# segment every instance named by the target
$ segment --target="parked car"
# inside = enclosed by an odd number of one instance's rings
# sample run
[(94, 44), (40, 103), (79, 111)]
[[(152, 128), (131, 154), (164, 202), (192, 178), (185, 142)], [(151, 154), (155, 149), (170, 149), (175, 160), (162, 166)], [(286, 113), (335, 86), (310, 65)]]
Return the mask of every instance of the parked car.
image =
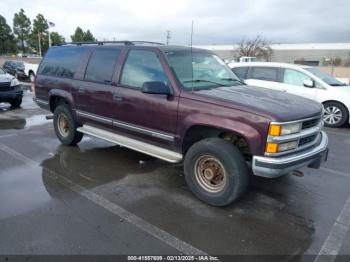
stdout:
[(324, 121), (326, 126), (333, 127), (340, 127), (349, 122), (350, 96), (350, 87), (329, 75), (314, 67), (308, 66), (283, 63), (260, 62), (254, 63), (234, 63), (229, 65), (235, 74), (246, 83), (250, 85), (272, 89), (281, 91), (305, 97), (319, 102), (324, 105)]
[(22, 101), (23, 94), (23, 90), (17, 79), (15, 78), (11, 75), (7, 73), (1, 68), (0, 69), (0, 102), (5, 102), (10, 103), (12, 107), (18, 107), (21, 105)]
[(35, 83), (35, 100), (41, 107), (51, 111), (56, 135), (63, 145), (74, 145), (80, 142), (85, 133), (167, 161), (175, 163), (183, 161), (185, 178), (189, 187), (198, 198), (212, 205), (221, 206), (228, 205), (239, 197), (246, 190), (251, 173), (258, 176), (273, 178), (288, 174), (302, 167), (319, 168), (321, 162), (326, 160), (328, 139), (326, 133), (321, 131), (323, 108), (321, 104), (301, 97), (275, 91), (244, 85), (223, 61), (210, 51), (195, 48), (170, 46), (148, 43), (127, 41), (106, 44), (102, 42), (91, 44), (70, 44), (50, 48), (40, 65)]
[(30, 79), (31, 82), (34, 82), (37, 70), (39, 65), (37, 64), (24, 62), (24, 64), (25, 70), (24, 68), (25, 77)]
[(25, 66), (23, 61), (17, 61), (7, 60), (9, 61), (5, 61), (3, 65), (3, 69), (9, 74), (14, 76), (18, 79), (24, 78), (26, 77), (25, 72)]

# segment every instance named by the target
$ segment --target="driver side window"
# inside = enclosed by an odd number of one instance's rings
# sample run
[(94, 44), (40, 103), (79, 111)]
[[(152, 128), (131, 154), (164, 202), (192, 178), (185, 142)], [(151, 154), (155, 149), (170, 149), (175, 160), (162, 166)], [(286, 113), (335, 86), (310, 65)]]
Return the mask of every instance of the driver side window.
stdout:
[(289, 69), (284, 69), (283, 79), (283, 83), (291, 85), (300, 86), (304, 86), (304, 81), (307, 80), (312, 80), (312, 79), (303, 73), (299, 72), (295, 70)]
[(144, 82), (153, 81), (161, 81), (167, 84), (167, 77), (159, 60), (156, 53), (152, 51), (142, 50), (131, 50), (128, 55), (127, 59), (124, 65), (120, 83), (125, 86), (136, 88), (140, 89)]

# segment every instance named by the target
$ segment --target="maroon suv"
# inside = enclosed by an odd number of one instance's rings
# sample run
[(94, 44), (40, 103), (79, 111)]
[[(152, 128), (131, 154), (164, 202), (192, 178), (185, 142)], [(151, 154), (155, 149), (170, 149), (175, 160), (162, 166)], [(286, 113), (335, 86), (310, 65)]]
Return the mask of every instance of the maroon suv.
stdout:
[(126, 42), (73, 43), (62, 46), (50, 48), (39, 67), (35, 85), (35, 100), (40, 106), (53, 112), (55, 133), (64, 145), (74, 145), (81, 141), (83, 134), (91, 135), (170, 162), (183, 162), (186, 180), (189, 187), (198, 198), (212, 205), (222, 206), (230, 203), (239, 197), (246, 189), (250, 174), (272, 178), (287, 174), (302, 167), (319, 168), (321, 162), (326, 159), (328, 138), (321, 130), (323, 126), (322, 117), (323, 109), (321, 104), (307, 99), (277, 91), (257, 88), (243, 84), (225, 64), (222, 60), (210, 51), (187, 47), (169, 46), (146, 42)]

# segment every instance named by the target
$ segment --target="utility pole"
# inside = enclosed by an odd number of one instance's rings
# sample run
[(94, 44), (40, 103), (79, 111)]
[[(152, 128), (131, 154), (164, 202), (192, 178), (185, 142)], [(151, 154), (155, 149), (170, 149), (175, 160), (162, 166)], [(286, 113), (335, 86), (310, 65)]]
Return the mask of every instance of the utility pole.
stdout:
[(166, 45), (170, 45), (169, 44), (171, 37), (171, 31), (169, 30), (165, 31), (167, 32), (166, 39)]

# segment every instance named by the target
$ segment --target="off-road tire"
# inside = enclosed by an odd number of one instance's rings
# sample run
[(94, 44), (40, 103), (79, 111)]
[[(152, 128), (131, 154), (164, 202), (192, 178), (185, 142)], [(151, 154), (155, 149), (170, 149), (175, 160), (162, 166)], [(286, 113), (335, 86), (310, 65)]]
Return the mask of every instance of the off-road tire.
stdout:
[[(60, 104), (62, 105), (57, 106), (55, 110), (54, 111), (54, 117), (53, 122), (56, 135), (61, 142), (62, 144), (71, 146), (75, 145), (81, 141), (83, 137), (83, 133), (77, 131), (77, 124), (75, 121), (70, 108), (69, 105), (65, 104)], [(65, 128), (59, 127), (60, 120), (58, 119), (65, 118), (67, 123), (67, 127)], [(63, 130), (63, 128), (66, 133), (62, 134)]]
[[(193, 193), (201, 200), (213, 206), (225, 206), (230, 204), (241, 196), (245, 191), (249, 183), (249, 170), (245, 160), (238, 148), (229, 142), (219, 138), (208, 138), (198, 142), (191, 146), (185, 156), (184, 167), (185, 178), (188, 186)], [(204, 172), (197, 172), (203, 165), (199, 163), (208, 156), (209, 156), (210, 161), (204, 164), (210, 166), (209, 175), (212, 175), (212, 168), (217, 171), (221, 169), (222, 165), (227, 180), (219, 191), (215, 192), (205, 189), (201, 180), (205, 175), (201, 176), (200, 174), (205, 174), (207, 170), (207, 167)], [(219, 166), (219, 168), (211, 167), (210, 162), (211, 160), (214, 164), (214, 166)]]

